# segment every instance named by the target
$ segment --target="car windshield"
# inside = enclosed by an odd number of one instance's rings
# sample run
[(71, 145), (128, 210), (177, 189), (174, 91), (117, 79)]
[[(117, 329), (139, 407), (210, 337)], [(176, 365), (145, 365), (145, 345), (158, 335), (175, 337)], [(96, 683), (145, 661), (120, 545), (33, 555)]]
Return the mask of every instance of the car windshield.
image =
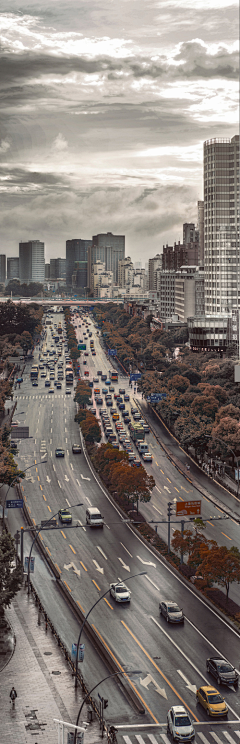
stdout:
[(116, 587), (115, 591), (117, 592), (115, 593), (126, 593), (128, 590), (127, 591), (126, 587)]
[(234, 671), (234, 669), (231, 665), (226, 663), (227, 664), (222, 664), (218, 666), (218, 670), (222, 673), (230, 672)]
[(215, 692), (217, 693), (211, 693), (207, 695), (208, 699), (208, 703), (209, 702), (212, 704), (222, 703), (224, 702), (222, 697), (219, 693)]
[(179, 612), (181, 611), (179, 607), (176, 605), (172, 606), (168, 606), (168, 612), (173, 613)]
[(190, 726), (191, 724), (191, 722), (188, 716), (187, 715), (185, 716), (180, 716), (175, 718), (175, 725), (178, 726)]
[(96, 514), (92, 514), (91, 516), (91, 519), (100, 519), (102, 518), (100, 513)]

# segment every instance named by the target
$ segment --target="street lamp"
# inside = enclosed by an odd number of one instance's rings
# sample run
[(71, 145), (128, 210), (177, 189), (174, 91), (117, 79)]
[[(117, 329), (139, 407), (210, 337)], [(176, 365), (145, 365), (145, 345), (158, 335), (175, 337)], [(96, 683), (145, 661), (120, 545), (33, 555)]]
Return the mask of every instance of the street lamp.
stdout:
[(93, 691), (101, 684), (105, 681), (112, 677), (121, 675), (140, 674), (142, 670), (125, 670), (123, 671), (119, 671), (112, 674), (99, 681), (87, 694), (82, 702), (82, 703), (79, 710), (76, 722), (76, 727), (74, 733), (74, 744), (76, 744), (77, 728), (81, 712), (86, 701)]
[[(28, 561), (28, 578), (27, 582), (28, 586), (28, 596), (30, 592), (30, 564), (32, 552), (35, 542), (39, 534), (43, 528), (42, 525), (36, 532), (36, 534), (32, 542), (32, 544), (30, 550)], [(58, 511), (45, 522), (44, 527), (45, 528), (49, 522), (51, 522), (58, 514), (59, 509)], [(72, 506), (71, 509), (83, 505), (83, 503), (79, 503)]]
[[(4, 524), (5, 505), (6, 503), (8, 493), (10, 489), (14, 483), (14, 481), (21, 477), (20, 475), (15, 475), (9, 486), (4, 500), (3, 509), (3, 518), (2, 516), (3, 522), (3, 526)], [(44, 464), (48, 461), (46, 460), (39, 462), (31, 465), (26, 468), (24, 472), (23, 470), (22, 473), (25, 473), (29, 469), (30, 469), (36, 465)]]
[[(93, 605), (88, 612), (81, 626), (80, 630), (77, 644), (76, 659), (75, 680), (75, 688), (77, 688), (78, 684), (77, 678), (78, 670), (78, 663), (79, 649), (81, 638), (82, 633), (87, 620), (90, 614), (97, 604), (110, 592), (110, 588), (108, 588), (98, 599)], [(129, 580), (138, 576), (146, 575), (147, 574), (146, 570), (145, 572), (140, 572), (125, 579), (125, 581), (129, 581)], [(119, 581), (116, 585), (120, 585), (123, 581)]]

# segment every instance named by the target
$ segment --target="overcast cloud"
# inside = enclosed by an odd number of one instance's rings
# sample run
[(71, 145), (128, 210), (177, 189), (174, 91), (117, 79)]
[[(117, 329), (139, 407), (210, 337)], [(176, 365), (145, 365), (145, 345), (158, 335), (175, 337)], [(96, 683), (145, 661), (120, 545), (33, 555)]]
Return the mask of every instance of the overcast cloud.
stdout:
[(74, 237), (90, 238), (94, 233), (110, 231), (126, 235), (126, 254), (144, 262), (156, 252), (161, 252), (163, 243), (182, 240), (182, 222), (197, 221), (197, 200), (202, 198), (202, 152), (204, 140), (213, 137), (231, 137), (238, 132), (238, 28), (237, 5), (227, 0), (90, 0), (32, 0), (21, 5), (14, 0), (5, 8), (0, 6), (1, 115), (0, 132), (1, 254), (18, 255), (18, 241), (38, 238), (45, 241), (47, 258), (65, 255), (65, 240)]

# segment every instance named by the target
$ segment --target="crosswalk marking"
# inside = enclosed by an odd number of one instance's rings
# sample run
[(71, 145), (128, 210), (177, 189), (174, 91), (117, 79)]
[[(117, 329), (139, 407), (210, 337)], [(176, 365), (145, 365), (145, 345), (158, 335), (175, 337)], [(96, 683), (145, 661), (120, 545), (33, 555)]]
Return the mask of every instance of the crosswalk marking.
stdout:
[(222, 732), (223, 734), (226, 738), (229, 743), (230, 744), (235, 744), (235, 743), (232, 737), (227, 731), (224, 731)]
[(135, 737), (139, 743), (140, 744), (145, 744), (145, 743), (141, 735), (137, 735), (137, 733)]
[[(195, 739), (198, 744), (213, 744), (213, 740), (218, 744), (226, 744), (226, 740), (230, 744), (240, 744), (239, 740), (240, 732), (239, 730), (231, 731), (231, 734), (224, 730), (219, 731), (220, 737), (213, 731), (207, 731), (208, 737), (203, 733), (195, 729)], [(158, 732), (155, 734), (145, 732), (141, 735), (136, 733), (131, 737), (127, 735), (123, 735), (123, 739), (126, 744), (148, 744), (162, 744), (162, 742), (165, 744), (169, 744), (169, 738), (167, 733), (162, 733)], [(237, 740), (233, 737), (237, 737)]]
[(148, 737), (151, 743), (152, 744), (158, 744), (156, 739), (154, 735), (152, 734), (148, 734)]
[(199, 732), (198, 735), (201, 740), (203, 743), (204, 744), (209, 744), (209, 742), (203, 733)]
[(162, 740), (164, 741), (164, 744), (169, 744), (169, 739), (167, 735), (166, 734), (162, 734), (160, 735)]
[(216, 742), (218, 744), (222, 744), (222, 740), (220, 740), (220, 739), (215, 732), (211, 732), (210, 731), (211, 735)]
[(130, 737), (126, 735), (127, 736), (123, 736), (123, 738), (126, 743), (127, 744), (132, 744)]

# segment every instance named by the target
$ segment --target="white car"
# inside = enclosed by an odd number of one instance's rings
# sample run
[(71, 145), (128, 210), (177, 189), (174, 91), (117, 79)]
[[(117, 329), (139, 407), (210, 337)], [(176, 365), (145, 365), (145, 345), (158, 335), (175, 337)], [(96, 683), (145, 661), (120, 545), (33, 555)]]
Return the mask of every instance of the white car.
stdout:
[(110, 583), (110, 593), (113, 598), (118, 602), (130, 602), (131, 596), (131, 592), (123, 582), (120, 583), (118, 582), (114, 583)]
[(172, 736), (174, 741), (193, 741), (195, 736), (195, 732), (190, 718), (188, 713), (184, 707), (176, 705), (170, 708), (167, 714), (167, 722), (168, 730)]
[(143, 454), (142, 452), (142, 457), (145, 462), (152, 462), (152, 456), (150, 452), (144, 452)]

